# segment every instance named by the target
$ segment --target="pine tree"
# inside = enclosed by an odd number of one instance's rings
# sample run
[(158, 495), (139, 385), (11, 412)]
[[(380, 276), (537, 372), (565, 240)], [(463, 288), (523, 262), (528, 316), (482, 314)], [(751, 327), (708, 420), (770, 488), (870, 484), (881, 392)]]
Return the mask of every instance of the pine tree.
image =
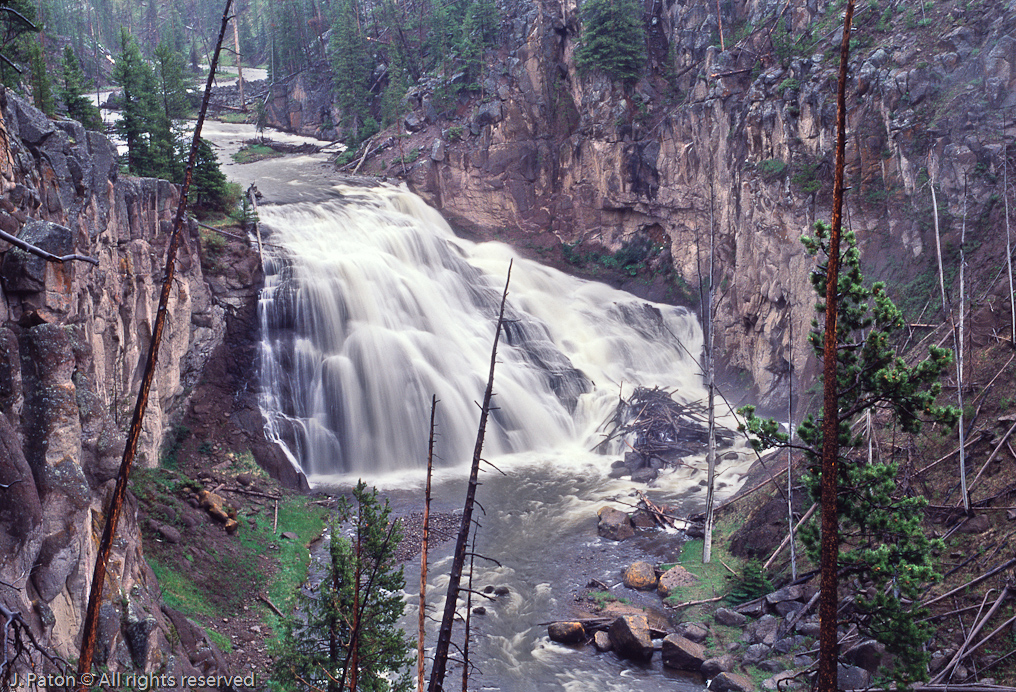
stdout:
[[(841, 442), (837, 508), (841, 543), (838, 568), (863, 588), (856, 593), (855, 608), (849, 616), (864, 634), (883, 643), (896, 660), (891, 675), (899, 685), (926, 679), (928, 655), (923, 646), (934, 629), (921, 619), (927, 614), (915, 605), (928, 584), (937, 579), (931, 555), (942, 543), (925, 537), (920, 521), (926, 501), (902, 491), (897, 484), (898, 465), (892, 460), (867, 463), (866, 456), (849, 453), (863, 442), (851, 435), (850, 424), (872, 406), (889, 412), (905, 434), (918, 432), (926, 420), (953, 426), (957, 410), (934, 403), (941, 387), (938, 380), (951, 361), (951, 351), (930, 345), (928, 358), (910, 368), (891, 346), (891, 335), (904, 326), (902, 315), (886, 294), (882, 283), (866, 288), (860, 268), (859, 252), (853, 234), (846, 232), (838, 285), (837, 354), (838, 429)], [(820, 498), (822, 423), (810, 414), (798, 428), (799, 438), (806, 444), (810, 473), (804, 480), (814, 499)], [(754, 436), (756, 449), (783, 445), (787, 439), (775, 421), (756, 418), (752, 407), (745, 407), (746, 427)], [(828, 226), (818, 223), (813, 237), (802, 238), (809, 255), (828, 254)], [(819, 562), (820, 538), (818, 528), (812, 523), (800, 534), (812, 561)], [(824, 297), (826, 266), (821, 259), (810, 277), (817, 292)], [(823, 335), (815, 321), (809, 339), (820, 359), (823, 351)], [(824, 303), (819, 303), (818, 312), (824, 314)]]
[(164, 113), (167, 118), (174, 119), (181, 119), (186, 117), (189, 110), (188, 92), (186, 82), (184, 78), (184, 67), (182, 55), (175, 51), (168, 42), (163, 41), (159, 43), (154, 53), (156, 77), (158, 84)]
[(128, 148), (127, 163), (129, 171), (136, 175), (146, 175), (153, 167), (152, 153), (150, 145), (150, 134), (152, 130), (152, 119), (155, 112), (154, 95), (154, 78), (149, 67), (145, 62), (135, 41), (126, 28), (122, 26), (120, 34), (120, 51), (113, 73), (113, 81), (121, 88), (122, 116), (116, 127), (117, 133), (126, 143)]
[(340, 0), (337, 9), (329, 49), (334, 78), (336, 101), (342, 113), (342, 127), (347, 130), (349, 143), (359, 144), (364, 138), (362, 131), (363, 125), (370, 113), (370, 81), (372, 60), (367, 50), (367, 44), (358, 27), (356, 0)]
[(64, 50), (62, 65), (63, 84), (60, 88), (59, 94), (66, 107), (68, 117), (78, 121), (88, 130), (101, 131), (103, 127), (102, 118), (97, 107), (85, 93), (85, 77), (73, 49), (68, 45)]
[(225, 200), (228, 194), (228, 184), (225, 176), (221, 171), (216, 155), (207, 140), (202, 139), (199, 144), (195, 166), (192, 176), (192, 185), (194, 194), (195, 206), (216, 208), (222, 211), (227, 211), (224, 207)]
[(633, 0), (587, 0), (581, 6), (582, 29), (580, 44), (575, 53), (575, 61), (580, 70), (601, 70), (613, 78), (624, 81), (635, 81), (641, 72), (646, 57), (646, 42), (641, 5)]
[(405, 608), (401, 596), (405, 583), (402, 567), (396, 567), (395, 551), (401, 538), (399, 522), (391, 522), (389, 506), (361, 481), (354, 490), (355, 512), (342, 508), (340, 520), (352, 520), (352, 537), (341, 536), (341, 527), (335, 523), (331, 528), (330, 558), (323, 581), (313, 596), (301, 592), (298, 598), (300, 617), (287, 623), (274, 663), (274, 681), (283, 690), (326, 690), (336, 692), (347, 687), (378, 692), (411, 690), (412, 686), (409, 670), (412, 647), (397, 624)]
[(49, 116), (55, 115), (55, 105), (51, 83), (45, 61), (41, 44), (38, 39), (29, 43), (29, 49), (31, 76), (32, 94), (35, 106)]
[(500, 26), (500, 17), (492, 0), (474, 0), (468, 7), (462, 26), (462, 32), (459, 44), (459, 55), (465, 63), (466, 73), (466, 82), (471, 83), (482, 79), (484, 50), (495, 42)]

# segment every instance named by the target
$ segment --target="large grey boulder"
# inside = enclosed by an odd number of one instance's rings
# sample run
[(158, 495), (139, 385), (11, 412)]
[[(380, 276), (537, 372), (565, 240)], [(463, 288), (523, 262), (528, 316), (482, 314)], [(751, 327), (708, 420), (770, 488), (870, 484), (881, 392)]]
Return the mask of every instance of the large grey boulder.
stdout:
[(647, 661), (651, 659), (654, 651), (646, 615), (628, 615), (617, 618), (607, 631), (614, 651), (619, 657), (637, 660)]
[(627, 514), (609, 506), (604, 506), (598, 511), (597, 515), (599, 519), (597, 530), (599, 535), (605, 538), (617, 541), (621, 541), (634, 536), (634, 529)]
[(752, 692), (754, 689), (754, 684), (750, 678), (740, 674), (729, 672), (721, 672), (711, 680), (708, 689), (714, 692)]
[(707, 658), (705, 647), (677, 634), (672, 634), (664, 638), (662, 645), (662, 658), (664, 666), (680, 670), (698, 672)]
[(747, 616), (727, 608), (721, 607), (716, 610), (713, 615), (715, 622), (718, 624), (731, 627), (740, 627), (746, 624), (748, 620)]
[(720, 673), (733, 671), (736, 665), (736, 660), (734, 656), (730, 654), (725, 654), (719, 657), (710, 658), (704, 661), (701, 666), (700, 671), (707, 679), (711, 679)]

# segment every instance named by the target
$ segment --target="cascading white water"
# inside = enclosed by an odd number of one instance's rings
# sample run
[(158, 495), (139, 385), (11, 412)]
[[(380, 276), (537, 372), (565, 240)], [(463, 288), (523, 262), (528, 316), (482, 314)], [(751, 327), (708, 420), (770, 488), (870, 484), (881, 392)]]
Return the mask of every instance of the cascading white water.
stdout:
[(514, 259), (504, 331), (495, 377), (495, 407), (484, 446), (487, 455), (597, 443), (596, 429), (615, 405), (621, 384), (678, 388), (675, 398), (691, 401), (703, 397), (699, 369), (691, 355), (701, 352), (701, 332), (695, 319), (682, 308), (648, 303), (599, 283), (584, 281), (521, 258), (501, 243), (472, 243), (456, 237), (441, 216), (414, 195), (401, 189), (340, 187), (338, 200), (262, 208), (259, 216), (273, 246), (266, 248), (266, 278), (261, 300), (263, 405), (269, 433), (314, 482), (334, 475), (398, 473), (424, 464), (432, 394), (440, 400), (438, 452), (445, 465), (461, 465), (469, 460), (476, 433), (477, 405), (485, 384), (498, 305), (510, 260)]

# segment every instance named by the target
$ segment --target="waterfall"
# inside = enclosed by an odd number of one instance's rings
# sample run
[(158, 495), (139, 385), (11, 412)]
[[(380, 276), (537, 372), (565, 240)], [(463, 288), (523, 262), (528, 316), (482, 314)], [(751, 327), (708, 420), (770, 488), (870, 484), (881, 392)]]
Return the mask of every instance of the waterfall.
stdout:
[(682, 308), (648, 303), (599, 283), (582, 280), (517, 256), (508, 246), (498, 243), (473, 243), (456, 237), (442, 216), (404, 189), (337, 187), (338, 198), (325, 202), (262, 207), (259, 214), (266, 235), (265, 284), (260, 300), (262, 404), (268, 434), (312, 480), (335, 474), (375, 475), (415, 469), (425, 464), (431, 395), (438, 397), (438, 452), (444, 466), (467, 463), (475, 440), (478, 408), (486, 382), (494, 325), (510, 259), (514, 259), (504, 333), (498, 353), (494, 406), (484, 448), (486, 456), (580, 444), (588, 448), (598, 442), (596, 428), (615, 406), (622, 384), (677, 388), (675, 398), (687, 401), (702, 399), (701, 375), (692, 355), (701, 351), (701, 332), (694, 317)]

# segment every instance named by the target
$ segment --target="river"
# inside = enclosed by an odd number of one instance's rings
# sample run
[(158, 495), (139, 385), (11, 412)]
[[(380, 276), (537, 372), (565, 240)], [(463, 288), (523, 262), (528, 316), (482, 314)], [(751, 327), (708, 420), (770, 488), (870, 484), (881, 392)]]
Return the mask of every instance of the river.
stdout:
[[(318, 487), (347, 487), (361, 478), (385, 491), (400, 513), (421, 510), (431, 395), (438, 395), (438, 462), (433, 511), (460, 511), (488, 364), (497, 306), (509, 266), (513, 262), (508, 302), (509, 323), (499, 350), (494, 383), (495, 407), (483, 455), (499, 470), (487, 468), (477, 497), (484, 510), (476, 551), (500, 562), (477, 564), (475, 585), (506, 585), (510, 592), (473, 619), (473, 690), (703, 690), (702, 679), (662, 669), (658, 656), (649, 666), (548, 641), (545, 622), (569, 616), (576, 595), (593, 579), (605, 582), (621, 597), (620, 570), (646, 553), (658, 562), (673, 561), (677, 543), (669, 536), (644, 536), (618, 544), (596, 536), (596, 509), (607, 503), (634, 503), (634, 484), (609, 478), (610, 462), (624, 454), (619, 442), (605, 456), (589, 451), (602, 439), (600, 427), (616, 405), (619, 393), (630, 394), (634, 385), (670, 388), (678, 400), (689, 402), (705, 397), (696, 358), (703, 342), (695, 316), (678, 307), (651, 304), (598, 283), (581, 280), (518, 256), (505, 244), (472, 242), (456, 237), (440, 215), (404, 188), (339, 178), (320, 154), (224, 168), (229, 177), (246, 185), (254, 179), (265, 196), (260, 211), (264, 231), (271, 241), (259, 311), (262, 323), (261, 371), (266, 430)], [(702, 507), (705, 450), (641, 491), (692, 514)], [(438, 617), (452, 548), (450, 541), (431, 554), (429, 611)], [(734, 492), (753, 457), (742, 444), (718, 472), (719, 498)], [(248, 127), (210, 123), (205, 134), (225, 152), (254, 133)], [(407, 622), (415, 624), (419, 561), (407, 565)]]

